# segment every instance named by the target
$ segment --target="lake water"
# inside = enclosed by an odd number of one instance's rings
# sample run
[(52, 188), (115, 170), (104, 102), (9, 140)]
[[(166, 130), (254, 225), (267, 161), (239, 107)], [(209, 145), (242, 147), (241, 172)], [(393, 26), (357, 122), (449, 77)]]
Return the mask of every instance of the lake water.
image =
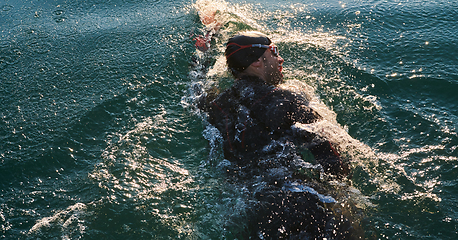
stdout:
[[(231, 80), (224, 65), (222, 52), (227, 38), (238, 31), (253, 29), (264, 32), (274, 40), (284, 60), (285, 80), (298, 80), (313, 88), (316, 97), (332, 111), (338, 124), (362, 145), (358, 155), (352, 152), (354, 171), (350, 184), (356, 196), (347, 196), (363, 213), (361, 225), (367, 239), (455, 239), (458, 235), (458, 135), (458, 2), (444, 0), (338, 1), (199, 1), (132, 0), (128, 1), (0, 0), (0, 237), (4, 239), (238, 239), (243, 235), (248, 198), (243, 190), (228, 184), (220, 167), (224, 162), (215, 134), (192, 104), (192, 89), (197, 80), (192, 75), (191, 58), (205, 58), (210, 71), (205, 79), (228, 86)], [(217, 10), (225, 24), (212, 43), (213, 48), (204, 55), (194, 48), (193, 37), (206, 32), (198, 13), (209, 9)]]

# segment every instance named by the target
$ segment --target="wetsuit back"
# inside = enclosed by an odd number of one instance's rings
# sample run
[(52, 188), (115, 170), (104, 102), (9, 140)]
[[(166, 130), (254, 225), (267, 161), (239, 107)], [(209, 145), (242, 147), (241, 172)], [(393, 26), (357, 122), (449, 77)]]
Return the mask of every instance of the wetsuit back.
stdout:
[[(320, 115), (308, 106), (307, 100), (302, 96), (294, 92), (269, 85), (261, 79), (255, 77), (245, 76), (235, 82), (233, 86), (221, 94), (206, 107), (209, 115), (209, 122), (217, 128), (222, 133), (224, 140), (224, 154), (227, 159), (242, 164), (247, 164), (267, 158), (271, 155), (286, 154), (297, 155), (298, 147), (304, 147), (310, 151), (318, 162), (322, 165), (325, 171), (334, 174), (341, 174), (345, 172), (338, 154), (329, 142), (312, 134), (298, 134), (290, 127), (296, 123), (310, 124), (321, 119)], [(285, 150), (286, 145), (290, 146)]]

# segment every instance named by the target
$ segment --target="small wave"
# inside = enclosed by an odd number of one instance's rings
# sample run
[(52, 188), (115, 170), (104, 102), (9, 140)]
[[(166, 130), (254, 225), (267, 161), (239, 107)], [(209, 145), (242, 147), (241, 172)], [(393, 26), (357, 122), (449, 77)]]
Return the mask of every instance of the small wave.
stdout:
[(77, 203), (64, 210), (59, 211), (52, 216), (43, 218), (37, 221), (33, 227), (28, 231), (27, 235), (30, 237), (42, 238), (55, 237), (51, 232), (58, 230), (63, 235), (59, 236), (63, 239), (78, 239), (82, 237), (85, 232), (87, 227), (85, 219), (92, 214), (87, 211), (87, 206), (82, 203)]

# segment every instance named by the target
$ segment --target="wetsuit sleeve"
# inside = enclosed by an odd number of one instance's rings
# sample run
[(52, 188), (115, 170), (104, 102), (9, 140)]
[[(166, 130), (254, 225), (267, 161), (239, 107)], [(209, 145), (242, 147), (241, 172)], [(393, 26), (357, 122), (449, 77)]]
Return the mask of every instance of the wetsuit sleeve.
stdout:
[(207, 109), (208, 115), (208, 119), (209, 123), (216, 127), (220, 132), (224, 140), (223, 143), (223, 147), (225, 158), (231, 160), (235, 159), (234, 153), (233, 151), (235, 146), (233, 145), (234, 127), (236, 120), (235, 118), (236, 114), (236, 110), (237, 102), (233, 95), (233, 90), (229, 90), (219, 95), (214, 101), (209, 103)]
[(207, 102), (206, 105), (205, 109), (208, 113), (208, 120), (210, 124), (214, 125), (218, 128), (221, 128), (218, 126), (216, 125), (222, 124), (223, 120), (227, 121), (228, 119), (232, 114), (230, 114), (233, 110), (231, 106), (231, 102), (233, 101), (231, 98), (231, 92), (227, 91), (219, 95), (217, 98), (210, 102)]

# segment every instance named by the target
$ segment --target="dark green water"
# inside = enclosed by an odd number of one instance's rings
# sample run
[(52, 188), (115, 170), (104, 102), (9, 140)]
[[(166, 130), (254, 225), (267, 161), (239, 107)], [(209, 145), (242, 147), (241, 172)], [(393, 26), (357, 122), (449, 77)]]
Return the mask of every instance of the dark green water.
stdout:
[(192, 56), (202, 56), (194, 48), (191, 33), (200, 34), (205, 30), (196, 13), (210, 7), (218, 8), (226, 23), (207, 56), (212, 62), (208, 79), (229, 82), (224, 66), (220, 64), (223, 44), (232, 33), (252, 28), (265, 32), (276, 42), (284, 60), (285, 79), (301, 81), (313, 87), (320, 100), (336, 114), (336, 120), (353, 137), (370, 149), (373, 155), (364, 152), (354, 156), (355, 172), (351, 183), (355, 191), (361, 208), (365, 214), (362, 225), (368, 239), (456, 239), (458, 228), (457, 136), (458, 108), (458, 48), (458, 4), (454, 1), (271, 1), (260, 3), (253, 1), (231, 1), (195, 6), (193, 1), (32, 1), (0, 0), (0, 236), (4, 239), (234, 239), (244, 228), (244, 212), (248, 202), (242, 189), (228, 186), (219, 166), (224, 162), (218, 148), (209, 145), (216, 136), (193, 108), (189, 90), (196, 80), (190, 76)]

